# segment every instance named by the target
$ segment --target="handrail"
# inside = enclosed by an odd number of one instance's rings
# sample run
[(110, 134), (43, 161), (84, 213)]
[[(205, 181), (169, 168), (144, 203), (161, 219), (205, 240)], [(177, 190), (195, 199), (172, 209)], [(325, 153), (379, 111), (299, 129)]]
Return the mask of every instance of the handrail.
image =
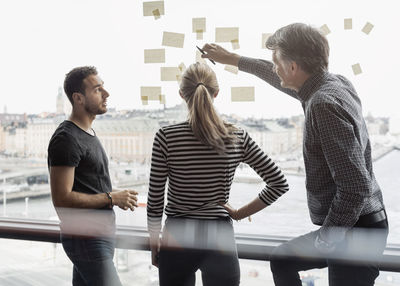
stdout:
[[(9, 218), (2, 217), (0, 220), (0, 238), (16, 239), (34, 241), (60, 243), (60, 229), (58, 221)], [(269, 256), (274, 248), (278, 245), (291, 239), (291, 237), (283, 236), (256, 235), (252, 234), (243, 234), (237, 233), (235, 237), (237, 245), (239, 258), (246, 259), (268, 261)], [(148, 241), (149, 237), (148, 233), (145, 227), (139, 227), (118, 225), (116, 234), (117, 240), (117, 248), (128, 249), (143, 250), (147, 251), (150, 249)], [(388, 244), (384, 252), (380, 265), (380, 269), (384, 271), (400, 272), (400, 244)]]

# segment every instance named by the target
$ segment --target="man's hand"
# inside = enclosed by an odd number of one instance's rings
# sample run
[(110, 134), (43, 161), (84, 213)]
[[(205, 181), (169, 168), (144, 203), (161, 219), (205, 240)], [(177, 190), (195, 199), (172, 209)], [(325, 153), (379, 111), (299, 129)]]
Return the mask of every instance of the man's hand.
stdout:
[(336, 247), (336, 244), (331, 242), (324, 241), (321, 237), (320, 234), (318, 234), (315, 239), (314, 244), (315, 247), (320, 253), (325, 254), (329, 254), (335, 251)]
[(238, 66), (238, 61), (239, 63), (240, 56), (236, 54), (230, 52), (218, 45), (214, 44), (205, 44), (202, 49), (206, 52), (206, 54), (202, 54), (202, 58), (206, 58), (211, 59), (222, 64), (226, 64), (236, 66)]
[(113, 205), (116, 205), (122, 209), (126, 210), (131, 209), (133, 212), (135, 207), (138, 207), (137, 202), (137, 198), (138, 192), (137, 192), (133, 190), (124, 190), (122, 191), (115, 191), (111, 192), (112, 199)]
[(344, 240), (347, 229), (343, 227), (321, 227), (315, 240), (314, 245), (320, 252), (326, 254), (334, 252), (336, 249), (338, 244)]

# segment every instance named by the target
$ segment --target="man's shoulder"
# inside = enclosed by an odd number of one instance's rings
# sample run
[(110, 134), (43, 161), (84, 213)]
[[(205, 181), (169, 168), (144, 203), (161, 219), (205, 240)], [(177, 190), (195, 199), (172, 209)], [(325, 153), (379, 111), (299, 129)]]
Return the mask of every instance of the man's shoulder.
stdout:
[(66, 151), (71, 148), (77, 148), (79, 144), (78, 144), (76, 131), (74, 127), (70, 122), (66, 120), (59, 125), (53, 134), (49, 142), (49, 147), (48, 145), (49, 154), (51, 150), (58, 151)]
[(66, 120), (59, 124), (59, 125), (52, 135), (51, 141), (58, 138), (61, 138), (65, 140), (72, 140), (74, 137), (73, 130), (71, 127), (70, 123)]

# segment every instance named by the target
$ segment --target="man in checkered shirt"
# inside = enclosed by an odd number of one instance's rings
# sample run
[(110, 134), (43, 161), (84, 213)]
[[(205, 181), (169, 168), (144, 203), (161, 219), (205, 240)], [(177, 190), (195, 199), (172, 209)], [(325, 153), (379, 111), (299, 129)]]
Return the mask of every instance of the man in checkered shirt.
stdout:
[(318, 30), (308, 25), (296, 23), (279, 29), (266, 41), (266, 47), (273, 51), (272, 62), (264, 60), (245, 57), (232, 53), (215, 44), (206, 44), (203, 48), (206, 53), (203, 57), (212, 59), (220, 63), (237, 66), (241, 70), (255, 75), (276, 88), (300, 101), (304, 111), (305, 118), (303, 142), (303, 153), (306, 172), (306, 185), (309, 210), (312, 222), (322, 227), (317, 230), (296, 238), (276, 248), (269, 261), (276, 286), (291, 286), (302, 285), (298, 272), (314, 268), (329, 268), (329, 285), (340, 286), (373, 285), (375, 278), (379, 275), (378, 260), (385, 248), (388, 231), (388, 225), (381, 191), (373, 173), (370, 142), (365, 122), (363, 118), (360, 100), (352, 84), (344, 76), (328, 73), (329, 44), (325, 36)]

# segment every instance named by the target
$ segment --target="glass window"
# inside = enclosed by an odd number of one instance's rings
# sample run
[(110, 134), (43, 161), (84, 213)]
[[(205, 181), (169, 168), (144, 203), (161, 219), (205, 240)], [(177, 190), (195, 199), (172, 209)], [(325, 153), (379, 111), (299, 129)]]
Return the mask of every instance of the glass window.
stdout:
[[(133, 214), (116, 209), (118, 224), (146, 226), (145, 205), (152, 143), (155, 132), (162, 126), (186, 119), (186, 107), (179, 95), (177, 82), (160, 81), (160, 67), (177, 67), (181, 62), (187, 66), (196, 61), (196, 47), (215, 40), (216, 27), (239, 27), (239, 49), (235, 50), (231, 43), (220, 43), (223, 47), (242, 55), (271, 60), (271, 52), (262, 47), (262, 33), (271, 33), (280, 27), (293, 22), (305, 22), (321, 28), (325, 24), (331, 32), (327, 35), (331, 47), (330, 72), (344, 74), (354, 84), (360, 96), (373, 147), (374, 165), (377, 179), (382, 189), (391, 225), (389, 243), (400, 243), (400, 209), (398, 205), (400, 184), (397, 165), (399, 159), (400, 123), (397, 107), (400, 100), (392, 88), (397, 80), (399, 60), (393, 53), (400, 50), (400, 38), (393, 36), (393, 27), (398, 27), (397, 1), (359, 3), (340, 0), (334, 3), (306, 1), (237, 1), (221, 0), (217, 1), (173, 0), (165, 1), (165, 13), (159, 20), (152, 16), (144, 17), (142, 1), (113, 2), (107, 1), (79, 1), (21, 0), (0, 2), (0, 24), (2, 28), (2, 45), (0, 73), (2, 79), (2, 94), (0, 104), (0, 214), (11, 217), (57, 219), (50, 196), (46, 158), (48, 141), (60, 122), (68, 117), (71, 107), (62, 89), (64, 75), (75, 66), (96, 65), (110, 95), (107, 114), (97, 117), (93, 126), (102, 141), (110, 159), (110, 172), (115, 188), (123, 181), (125, 186), (139, 190), (141, 206)], [(289, 193), (248, 221), (235, 222), (236, 232), (297, 236), (316, 228), (310, 221), (306, 201), (304, 170), (301, 151), (303, 119), (301, 105), (293, 99), (284, 95), (253, 76), (240, 72), (236, 75), (225, 70), (223, 65), (214, 65), (206, 61), (216, 72), (220, 86), (219, 96), (215, 100), (215, 106), (225, 118), (245, 128), (258, 143), (281, 167), (287, 175), (291, 188)], [(238, 207), (254, 198), (263, 187), (252, 170), (242, 165), (237, 171), (231, 194), (231, 204)], [(231, 102), (231, 89), (235, 86), (255, 86), (255, 102)], [(140, 91), (142, 86), (160, 86), (167, 102), (149, 101), (146, 106), (142, 103)], [(164, 31), (185, 34), (183, 48), (161, 46)], [(166, 49), (165, 63), (144, 64), (144, 49)], [(206, 17), (206, 28), (200, 41), (192, 30), (193, 17)], [(344, 29), (345, 17), (353, 19), (351, 29)], [(359, 64), (362, 72), (356, 75), (352, 67)], [(369, 33), (364, 26), (373, 24)]]

